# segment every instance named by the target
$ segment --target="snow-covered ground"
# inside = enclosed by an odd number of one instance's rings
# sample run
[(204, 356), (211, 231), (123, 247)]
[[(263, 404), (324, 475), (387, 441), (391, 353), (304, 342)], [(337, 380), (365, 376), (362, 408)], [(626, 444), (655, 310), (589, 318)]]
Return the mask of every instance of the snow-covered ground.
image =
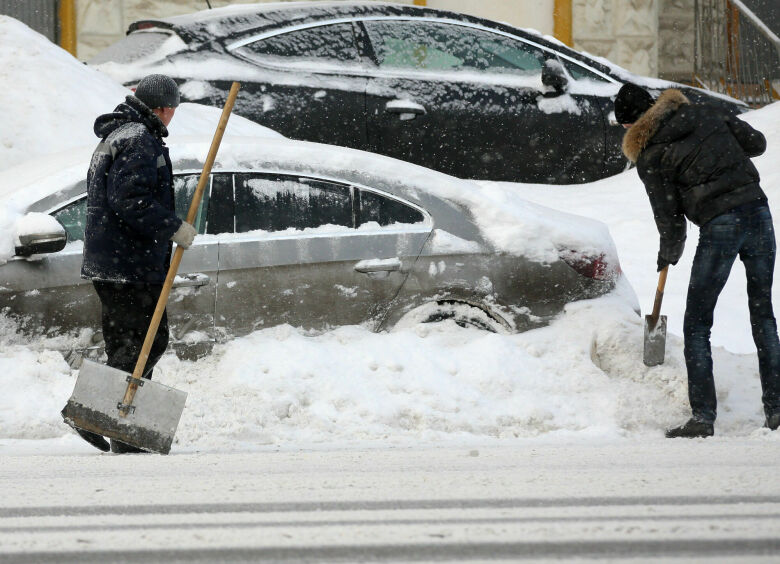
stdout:
[[(489, 334), (445, 323), (410, 327), (378, 335), (359, 327), (344, 327), (314, 337), (290, 326), (270, 328), (217, 347), (209, 357), (189, 363), (167, 354), (160, 363), (155, 379), (190, 393), (178, 433), (174, 451), (251, 450), (268, 446), (334, 448), (352, 445), (481, 444), (601, 442), (660, 438), (665, 427), (683, 420), (688, 414), (686, 377), (680, 335), (688, 271), (697, 236), (692, 227), (683, 261), (671, 270), (664, 307), (670, 326), (665, 365), (649, 369), (642, 364), (642, 321), (629, 306), (634, 289), (648, 310), (655, 292), (657, 236), (645, 194), (634, 170), (587, 185), (552, 186), (482, 183), (494, 202), (519, 196), (559, 209), (599, 219), (610, 227), (626, 277), (614, 294), (573, 304), (549, 327), (514, 335)], [(62, 52), (52, 56), (52, 45), (20, 40), (31, 36), (15, 21), (0, 15), (0, 76), (17, 84), (25, 76), (28, 84), (0, 91), (0, 112), (4, 125), (0, 137), (0, 168), (33, 153), (43, 154), (94, 141), (89, 125), (97, 114), (110, 109), (127, 91), (104, 78), (62, 76), (57, 69), (74, 65)], [(72, 389), (77, 375), (55, 349), (62, 343), (55, 338), (30, 339), (18, 333), (13, 323), (0, 315), (0, 452), (35, 452), (50, 448), (87, 449), (60, 420), (59, 411)], [(717, 311), (713, 342), (720, 413), (715, 433), (778, 445), (780, 435), (763, 429), (756, 359), (751, 342), (741, 266), (737, 265)], [(746, 119), (769, 136), (768, 154), (756, 161), (772, 204), (780, 201), (780, 103), (746, 115)], [(15, 92), (39, 92), (47, 86), (60, 88), (60, 96), (19, 97)], [(72, 104), (79, 83), (103, 83), (105, 91), (89, 88)], [(51, 132), (69, 128), (71, 123), (83, 123), (86, 130), (55, 137)], [(27, 54), (38, 59), (30, 66), (4, 64)], [(61, 101), (67, 109), (40, 103), (42, 99)], [(10, 108), (22, 108), (20, 120)]]

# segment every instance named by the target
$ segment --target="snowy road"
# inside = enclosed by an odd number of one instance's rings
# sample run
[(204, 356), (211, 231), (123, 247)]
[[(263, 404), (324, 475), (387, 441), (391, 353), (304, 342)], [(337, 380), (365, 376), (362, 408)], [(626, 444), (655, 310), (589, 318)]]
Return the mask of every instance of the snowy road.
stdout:
[(687, 561), (768, 562), (780, 559), (780, 453), (772, 440), (727, 438), (702, 441), (656, 441), (638, 446), (627, 442), (598, 445), (524, 445), (484, 448), (360, 450), (147, 456), (84, 455), (78, 456), (6, 456), (0, 470), (0, 562), (61, 562), (434, 561), (657, 558), (669, 562)]

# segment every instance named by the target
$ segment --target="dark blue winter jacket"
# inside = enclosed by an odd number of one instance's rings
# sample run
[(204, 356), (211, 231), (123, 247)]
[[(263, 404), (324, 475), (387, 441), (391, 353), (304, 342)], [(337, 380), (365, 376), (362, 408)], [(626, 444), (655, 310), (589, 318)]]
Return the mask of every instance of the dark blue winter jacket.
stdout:
[(170, 239), (182, 223), (175, 215), (172, 167), (167, 148), (162, 140), (169, 132), (156, 115), (134, 96), (129, 96), (110, 113), (98, 117), (93, 130), (102, 140), (93, 154), (87, 179), (88, 193), (82, 277), (97, 280), (127, 282), (163, 283), (170, 261), (171, 245)]

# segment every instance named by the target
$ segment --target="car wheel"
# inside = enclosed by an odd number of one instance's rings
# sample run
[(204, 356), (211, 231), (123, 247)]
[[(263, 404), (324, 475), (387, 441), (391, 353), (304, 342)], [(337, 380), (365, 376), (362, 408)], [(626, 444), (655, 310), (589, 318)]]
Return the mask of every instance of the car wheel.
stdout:
[(416, 325), (442, 322), (452, 320), (457, 325), (464, 328), (473, 328), (494, 333), (506, 334), (511, 332), (510, 327), (502, 319), (479, 306), (464, 302), (452, 301), (440, 301), (423, 305), (405, 314), (394, 326), (394, 330), (407, 328)]

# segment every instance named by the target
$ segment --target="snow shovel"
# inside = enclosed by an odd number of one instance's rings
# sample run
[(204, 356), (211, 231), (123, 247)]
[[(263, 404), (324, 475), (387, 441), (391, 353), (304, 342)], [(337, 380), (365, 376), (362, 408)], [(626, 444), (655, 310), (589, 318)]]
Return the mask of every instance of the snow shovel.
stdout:
[[(137, 362), (132, 374), (85, 360), (82, 366), (73, 392), (62, 412), (63, 419), (91, 444), (105, 451), (104, 442), (97, 441), (102, 436), (117, 440), (142, 450), (164, 454), (169, 452), (184, 407), (187, 394), (173, 388), (142, 378), (152, 345), (165, 309), (175, 276), (183, 255), (183, 247), (177, 247), (172, 257), (169, 269)], [(204, 190), (240, 86), (234, 81), (226, 102), (186, 218), (187, 223), (194, 223)]]
[(649, 367), (663, 364), (665, 356), (665, 348), (667, 328), (667, 317), (660, 315), (660, 310), (669, 267), (668, 265), (660, 272), (659, 279), (653, 310), (651, 314), (645, 316), (644, 335), (644, 351), (643, 360), (645, 365)]

